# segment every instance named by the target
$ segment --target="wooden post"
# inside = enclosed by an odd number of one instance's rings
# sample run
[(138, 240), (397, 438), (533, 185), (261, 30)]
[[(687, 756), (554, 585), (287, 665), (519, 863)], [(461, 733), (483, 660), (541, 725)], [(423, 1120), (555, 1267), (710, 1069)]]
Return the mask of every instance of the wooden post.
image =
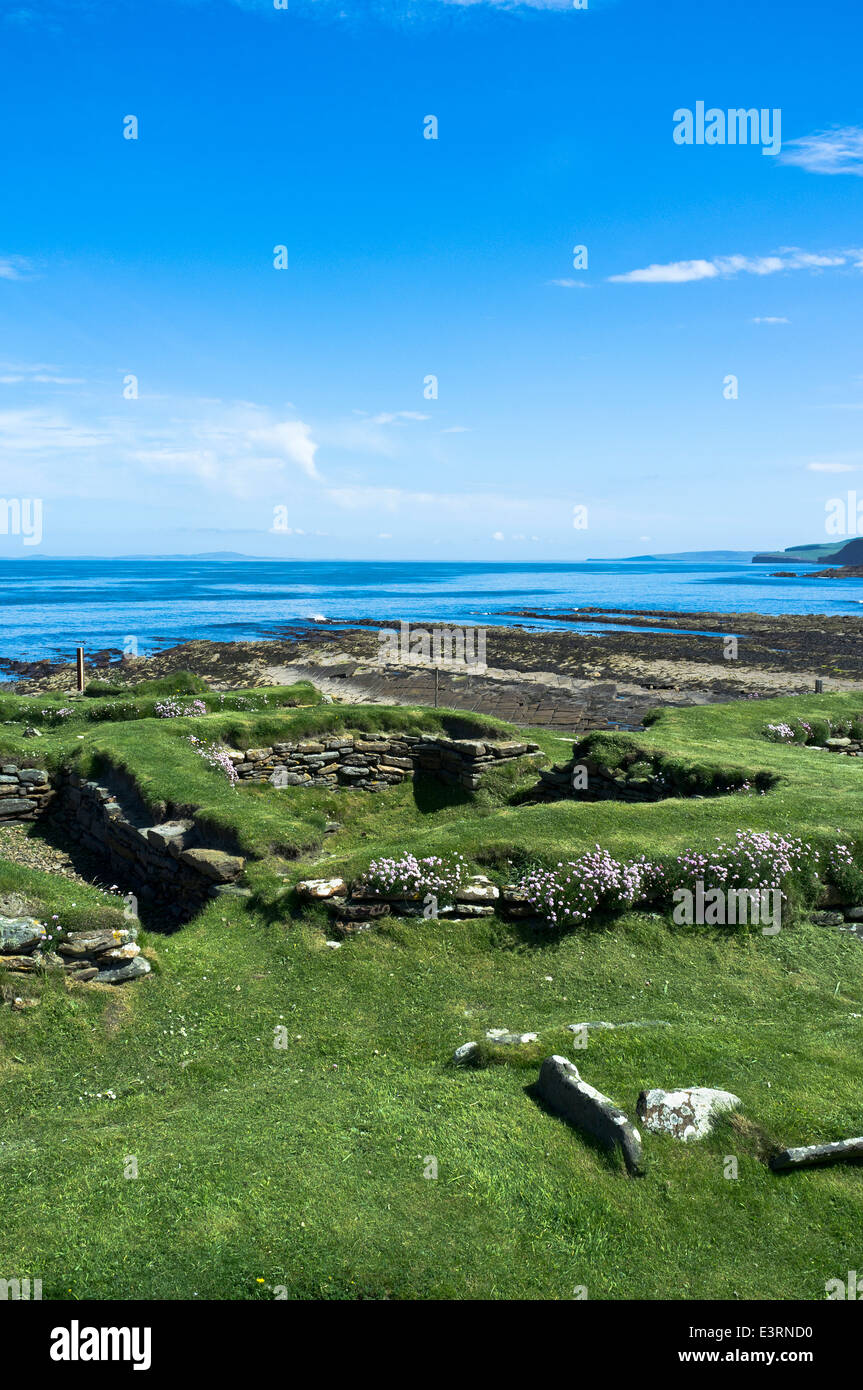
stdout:
[(434, 706), (438, 707), (439, 674), (439, 668), (435, 666), (435, 691)]
[(80, 645), (76, 650), (77, 688), (79, 694), (83, 694), (84, 688), (84, 648)]
[(815, 684), (815, 693), (823, 693), (823, 679), (816, 679)]

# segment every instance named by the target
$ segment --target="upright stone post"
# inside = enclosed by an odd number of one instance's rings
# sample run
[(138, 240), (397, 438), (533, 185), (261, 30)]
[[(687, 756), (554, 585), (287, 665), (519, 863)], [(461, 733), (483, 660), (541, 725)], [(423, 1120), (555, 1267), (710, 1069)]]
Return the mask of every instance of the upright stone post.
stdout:
[(76, 650), (77, 689), (79, 694), (83, 694), (84, 690), (84, 647), (78, 646)]

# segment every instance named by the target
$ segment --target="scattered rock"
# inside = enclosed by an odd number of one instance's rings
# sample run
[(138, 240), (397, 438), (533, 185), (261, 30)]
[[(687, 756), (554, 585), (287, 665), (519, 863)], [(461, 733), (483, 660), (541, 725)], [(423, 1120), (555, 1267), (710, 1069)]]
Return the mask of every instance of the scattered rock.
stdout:
[(538, 1041), (538, 1034), (530, 1032), (522, 1033), (511, 1032), (504, 1028), (486, 1029), (486, 1039), (498, 1045), (524, 1045)]
[(838, 926), (843, 924), (845, 920), (844, 914), (840, 911), (816, 911), (811, 913), (811, 919), (816, 925), (827, 926)]
[(457, 1063), (463, 1063), (467, 1061), (477, 1053), (479, 1044), (475, 1041), (469, 1041), (456, 1049), (453, 1055), (453, 1060)]
[(36, 727), (28, 726), (23, 731), (23, 737), (40, 737), (42, 736), (41, 732)]
[(337, 935), (343, 939), (370, 931), (374, 928), (375, 921), (337, 921), (333, 924), (333, 929)]
[(863, 1159), (863, 1136), (830, 1143), (785, 1149), (771, 1158), (768, 1165), (775, 1171), (783, 1171), (799, 1168), (827, 1165), (842, 1161)]
[(577, 1068), (567, 1059), (557, 1054), (543, 1060), (536, 1089), (545, 1102), (576, 1127), (587, 1132), (609, 1149), (620, 1147), (628, 1171), (631, 1176), (640, 1176), (643, 1172), (641, 1137), (638, 1131), (624, 1113), (610, 1100), (581, 1079)]
[(672, 1091), (656, 1089), (641, 1091), (637, 1104), (638, 1117), (649, 1131), (660, 1134), (670, 1134), (686, 1142), (703, 1138), (709, 1134), (716, 1116), (741, 1105), (740, 1099), (728, 1091), (699, 1087), (695, 1087)]
[(619, 1023), (614, 1023), (603, 1021), (592, 1021), (567, 1025), (567, 1029), (575, 1034), (585, 1030), (616, 1030), (634, 1028), (648, 1028), (669, 1027), (673, 1026), (669, 1022), (660, 1020), (644, 1020), (640, 1021), (630, 1021)]

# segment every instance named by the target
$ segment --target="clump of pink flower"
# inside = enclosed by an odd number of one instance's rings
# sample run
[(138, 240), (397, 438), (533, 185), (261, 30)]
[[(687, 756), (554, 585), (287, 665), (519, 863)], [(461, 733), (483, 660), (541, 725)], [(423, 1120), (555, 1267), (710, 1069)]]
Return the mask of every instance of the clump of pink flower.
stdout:
[(622, 862), (616, 860), (597, 844), (594, 849), (575, 860), (560, 863), (553, 869), (535, 869), (525, 874), (517, 886), (517, 892), (556, 927), (585, 921), (598, 910), (621, 910), (648, 896), (654, 895), (663, 881), (664, 873), (662, 866), (648, 861), (643, 855), (639, 860)]
[(422, 897), (427, 894), (435, 894), (440, 904), (453, 900), (457, 891), (467, 883), (469, 866), (459, 853), (444, 857), (431, 855), (418, 860), (413, 854), (406, 854), (398, 858), (381, 858), (371, 862), (362, 882), (368, 891), (385, 896), (401, 895), (407, 898)]
[(675, 859), (674, 880), (688, 887), (691, 882), (701, 880), (707, 888), (782, 888), (793, 878), (814, 877), (818, 872), (819, 853), (811, 845), (798, 838), (771, 831), (737, 830), (733, 844), (725, 843), (717, 837), (716, 848), (710, 851), (687, 849)]
[(767, 724), (765, 731), (766, 736), (770, 741), (781, 742), (792, 742), (795, 736), (793, 728), (788, 724), (783, 722), (775, 724)]
[(189, 735), (189, 741), (197, 753), (214, 769), (223, 772), (233, 787), (238, 781), (238, 775), (227, 749), (213, 742), (201, 739), (193, 735)]
[(154, 705), (154, 713), (161, 718), (168, 718), (189, 717), (207, 714), (206, 704), (200, 699), (194, 700), (188, 705), (184, 707), (173, 696), (165, 700), (158, 702)]

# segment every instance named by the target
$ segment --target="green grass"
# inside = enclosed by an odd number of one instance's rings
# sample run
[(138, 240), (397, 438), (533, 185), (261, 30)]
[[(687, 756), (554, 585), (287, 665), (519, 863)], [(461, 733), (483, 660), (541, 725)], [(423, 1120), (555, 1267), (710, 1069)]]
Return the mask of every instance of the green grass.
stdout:
[[(326, 947), (321, 909), (300, 912), (287, 886), (300, 875), (352, 869), (379, 853), (453, 848), (506, 874), (508, 863), (563, 857), (597, 841), (620, 853), (659, 853), (751, 825), (823, 836), (858, 825), (863, 766), (832, 755), (769, 744), (759, 734), (765, 722), (794, 714), (849, 712), (852, 697), (815, 697), (666, 712), (637, 743), (683, 760), (766, 768), (781, 779), (768, 796), (675, 800), (649, 805), (518, 804), (535, 775), (512, 765), (494, 769), (482, 794), (463, 799), (430, 782), (378, 794), (226, 786), (183, 742), (191, 728), (207, 737), (229, 732), (247, 746), (333, 727), (442, 727), (448, 712), (327, 707), (270, 714), (213, 714), (199, 720), (100, 724), (54, 748), (87, 769), (105, 758), (132, 770), (149, 802), (186, 804), (234, 835), (251, 857), (252, 905), (221, 899), (175, 935), (145, 937), (155, 974), (119, 991), (40, 981), (41, 1005), (24, 1013), (0, 1009), (0, 1175), (4, 1196), (0, 1272), (43, 1278), (44, 1297), (269, 1299), (283, 1285), (291, 1298), (568, 1298), (582, 1284), (593, 1298), (823, 1298), (825, 1282), (858, 1263), (863, 1197), (860, 1169), (848, 1166), (778, 1177), (762, 1161), (771, 1145), (833, 1139), (863, 1132), (859, 1068), (863, 1015), (863, 944), (804, 920), (771, 938), (675, 927), (657, 917), (632, 913), (609, 928), (540, 939), (494, 918), (468, 923), (400, 920), (333, 951)], [(731, 1119), (700, 1145), (645, 1135), (648, 1174), (642, 1181), (536, 1104), (529, 1092), (538, 1058), (556, 1050), (573, 1057), (583, 1076), (632, 1114), (641, 1088), (700, 1084), (727, 1087), (742, 1097), (744, 1120)], [(540, 1047), (474, 1071), (451, 1066), (452, 1049), (493, 1025), (540, 1032)], [(96, 891), (6, 865), (0, 890), (34, 894), (52, 911), (110, 910)], [(667, 1018), (670, 1029), (592, 1034), (587, 1051), (573, 1051), (567, 1022)], [(564, 760), (571, 742), (536, 733), (549, 758)], [(738, 1159), (738, 1180), (723, 1177), (726, 1156)], [(277, 1026), (287, 1027), (287, 1051), (272, 1046)], [(437, 1180), (422, 1177), (428, 1157), (438, 1160)], [(323, 821), (332, 817), (344, 828), (324, 838)], [(134, 1154), (139, 1180), (122, 1176)]]

